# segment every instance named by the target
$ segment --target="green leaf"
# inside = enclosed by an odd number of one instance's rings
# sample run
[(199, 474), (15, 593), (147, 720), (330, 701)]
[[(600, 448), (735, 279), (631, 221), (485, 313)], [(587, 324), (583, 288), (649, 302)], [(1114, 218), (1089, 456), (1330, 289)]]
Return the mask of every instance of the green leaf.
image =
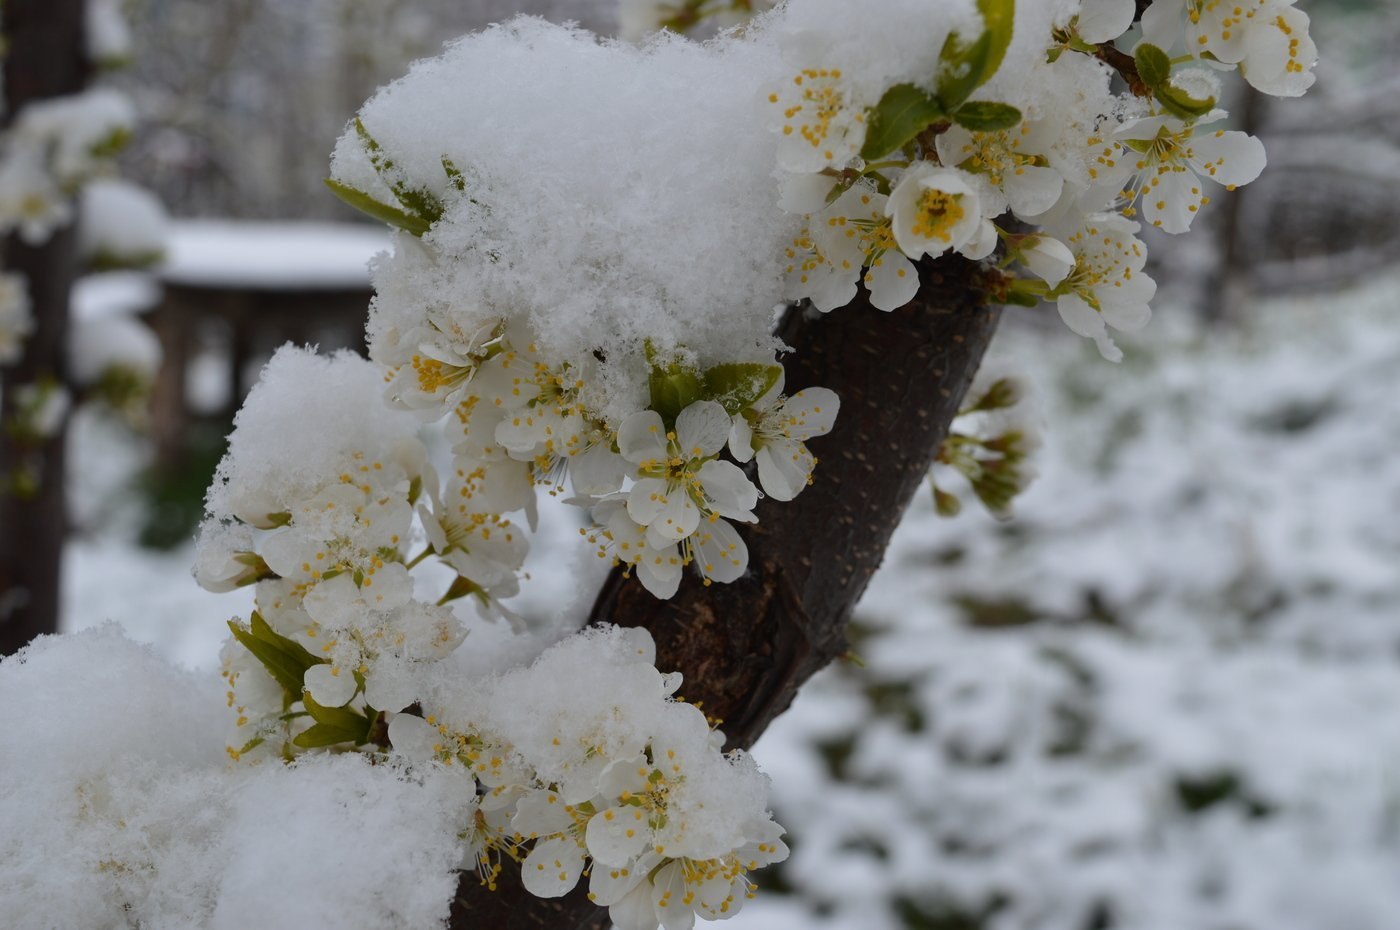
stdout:
[(964, 104), (953, 116), (954, 121), (966, 129), (976, 132), (988, 132), (1012, 128), (1020, 124), (1022, 117), (1020, 110), (1008, 104), (986, 101), (975, 101)]
[(937, 98), (949, 113), (961, 106), (975, 90), (992, 77), (1000, 67), (1013, 36), (1015, 0), (978, 0), (978, 8), (983, 18), (985, 30), (974, 42), (966, 43), (955, 33), (948, 36), (941, 53)]
[(1154, 95), (1163, 108), (1176, 117), (1188, 121), (1193, 120), (1208, 113), (1216, 107), (1216, 97), (1210, 97), (1203, 100), (1194, 98), (1170, 83), (1165, 83), (1153, 89)]
[(364, 741), (358, 733), (318, 722), (292, 739), (292, 743), (301, 748), (321, 748), (346, 743), (362, 744)]
[(466, 183), (464, 175), (451, 159), (444, 155), (441, 159), (442, 165), (451, 185), (459, 192), (466, 192)]
[(860, 156), (868, 161), (874, 161), (902, 148), (931, 125), (946, 118), (946, 113), (937, 100), (926, 92), (912, 84), (900, 84), (889, 88), (876, 106), (869, 111), (867, 132)]
[(1170, 60), (1165, 51), (1154, 45), (1145, 42), (1139, 44), (1134, 51), (1134, 61), (1140, 78), (1147, 87), (1155, 89), (1166, 83), (1170, 76), (1171, 66)]
[(358, 745), (367, 739), (371, 723), (367, 716), (344, 707), (326, 707), (315, 702), (309, 691), (303, 690), (301, 699), (309, 715), (318, 723), (352, 734), (352, 738)]
[(431, 223), (419, 217), (411, 215), (398, 208), (383, 203), (363, 192), (328, 177), (324, 182), (336, 196), (350, 206), (376, 219), (420, 237), (430, 229)]
[(298, 643), (278, 634), (269, 627), (258, 612), (253, 611), (249, 628), (242, 627), (232, 620), (227, 624), (235, 637), (267, 670), (270, 675), (292, 696), (302, 693), (305, 670), (317, 664), (323, 664), (325, 660), (317, 658)]
[(748, 408), (776, 384), (783, 371), (781, 365), (753, 363), (721, 364), (704, 372), (704, 384), (705, 398), (720, 403), (731, 417)]
[(988, 33), (992, 37), (985, 66), (985, 76), (979, 85), (992, 77), (1000, 67), (1013, 37), (1015, 13), (1015, 0), (979, 0), (978, 6)]

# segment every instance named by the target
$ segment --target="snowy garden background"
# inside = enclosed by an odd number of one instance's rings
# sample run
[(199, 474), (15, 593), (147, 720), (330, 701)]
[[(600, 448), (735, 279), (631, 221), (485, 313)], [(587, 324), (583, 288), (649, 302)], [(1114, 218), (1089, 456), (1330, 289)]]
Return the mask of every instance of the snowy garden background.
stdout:
[[(1009, 308), (986, 363), (1029, 380), (1046, 434), (1035, 481), (1000, 521), (968, 500), (957, 517), (938, 516), (931, 492), (916, 500), (855, 616), (851, 657), (821, 673), (753, 748), (792, 856), (754, 876), (761, 891), (728, 926), (758, 930), (1395, 930), (1400, 924), (1400, 510), (1400, 323), (1400, 111), (1396, 104), (1400, 16), (1386, 2), (1303, 2), (1324, 58), (1308, 100), (1256, 110), (1249, 118), (1270, 152), (1270, 170), (1230, 211), (1216, 204), (1198, 238), (1150, 238), (1158, 295), (1147, 331), (1116, 336), (1125, 361), (1111, 366), (1046, 310)], [(120, 76), (143, 119), (122, 162), (125, 175), (154, 190), (173, 219), (161, 220), (165, 258), (150, 271), (91, 274), (74, 293), (74, 367), (102, 371), (105, 351), (154, 376), (160, 353), (139, 322), (170, 285), (368, 288), (364, 262), (380, 247), (381, 227), (330, 228), (355, 221), (321, 186), (333, 141), (370, 91), (451, 36), (516, 11), (511, 3), (223, 0), (215, 3), (131, 3), (133, 66)], [(70, 427), (68, 472), (73, 529), (64, 554), (63, 630), (116, 626), (169, 660), (215, 679), (229, 617), (249, 615), (253, 589), (211, 595), (193, 581), (194, 532), (231, 403), (229, 335), (216, 325), (198, 332), (184, 386), (192, 411), (178, 482), (162, 471), (145, 415), (84, 406)], [(521, 593), (509, 603), (532, 632), (525, 653), (584, 619), (608, 567), (578, 543), (580, 512), (544, 498)], [(556, 1), (530, 10), (607, 32), (617, 28), (613, 4)], [(505, 637), (503, 624), (472, 620), (472, 642)], [(348, 335), (332, 328), (304, 338), (355, 343), (354, 318)], [(252, 833), (238, 839), (250, 851), (268, 838)], [(19, 721), (45, 741), (44, 720)], [(231, 878), (254, 894), (258, 874)], [(267, 358), (259, 343), (247, 361), (253, 370)], [(23, 764), (0, 750), (0, 766)]]

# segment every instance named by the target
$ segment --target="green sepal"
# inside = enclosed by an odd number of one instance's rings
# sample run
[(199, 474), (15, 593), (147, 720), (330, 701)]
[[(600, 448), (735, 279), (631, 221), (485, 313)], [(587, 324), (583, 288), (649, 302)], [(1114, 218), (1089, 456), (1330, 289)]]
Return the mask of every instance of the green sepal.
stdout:
[(860, 155), (867, 161), (876, 161), (902, 148), (933, 124), (946, 119), (946, 112), (937, 99), (913, 84), (898, 84), (889, 88), (875, 107), (868, 111), (866, 137)]
[(327, 707), (316, 703), (308, 691), (303, 690), (302, 701), (312, 719), (319, 725), (334, 729), (350, 735), (346, 738), (358, 745), (367, 740), (372, 721), (365, 715), (344, 707)]
[(477, 595), (485, 601), (487, 596), (483, 588), (465, 576), (459, 575), (450, 586), (447, 591), (437, 602), (436, 606), (441, 606), (468, 595)]
[(673, 361), (663, 366), (658, 362), (649, 341), (646, 347), (647, 358), (651, 365), (648, 381), (651, 408), (660, 414), (668, 426), (674, 425), (675, 419), (687, 406), (702, 398), (704, 390), (700, 377), (696, 371)]
[(1191, 121), (1207, 114), (1216, 107), (1216, 97), (1209, 97), (1203, 100), (1194, 98), (1168, 82), (1153, 88), (1154, 96), (1164, 109), (1174, 116), (1186, 121)]
[(1041, 298), (1033, 294), (1023, 291), (1013, 289), (1009, 289), (1003, 300), (1003, 304), (1030, 308), (1034, 308), (1040, 306)]
[(357, 733), (326, 724), (317, 723), (293, 738), (291, 742), (296, 746), (307, 749), (320, 748), (346, 743), (352, 743), (359, 745), (366, 741)]
[(1022, 114), (1020, 110), (1008, 104), (989, 101), (973, 101), (965, 104), (953, 114), (953, 120), (962, 127), (974, 132), (990, 132), (1013, 128), (1022, 122)]
[(307, 669), (318, 664), (324, 664), (325, 660), (317, 658), (298, 643), (277, 633), (270, 628), (258, 612), (254, 611), (251, 615), (249, 627), (245, 629), (232, 620), (227, 623), (233, 635), (266, 669), (271, 676), (291, 695), (301, 694), (304, 686), (304, 676)]
[(776, 384), (783, 372), (782, 366), (774, 364), (748, 363), (715, 365), (704, 373), (704, 393), (706, 399), (720, 403), (731, 417), (750, 407)]
[(324, 182), (338, 198), (353, 208), (371, 217), (420, 237), (430, 229), (430, 223), (395, 207), (383, 203), (363, 192), (328, 177)]
[(289, 525), (292, 521), (292, 514), (288, 511), (281, 511), (279, 512), (266, 514), (265, 518), (268, 524), (268, 528), (284, 527)]
[(1168, 55), (1160, 47), (1145, 42), (1139, 44), (1134, 51), (1134, 61), (1139, 77), (1146, 86), (1154, 90), (1168, 81), (1171, 71), (1171, 64)]

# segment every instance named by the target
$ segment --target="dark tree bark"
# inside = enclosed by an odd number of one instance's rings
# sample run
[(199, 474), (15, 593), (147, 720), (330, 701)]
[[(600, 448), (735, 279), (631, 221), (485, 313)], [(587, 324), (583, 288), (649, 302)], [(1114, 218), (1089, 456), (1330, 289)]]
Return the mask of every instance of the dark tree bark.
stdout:
[[(999, 309), (987, 308), (977, 266), (958, 257), (920, 263), (921, 299), (889, 314), (873, 309), (863, 293), (852, 305), (827, 315), (792, 313), (779, 334), (796, 351), (785, 360), (787, 391), (823, 385), (839, 393), (842, 407), (832, 434), (811, 444), (820, 460), (813, 485), (792, 503), (760, 501), (758, 525), (743, 528), (750, 551), (749, 573), (733, 584), (705, 586), (689, 575), (671, 601), (656, 600), (635, 580), (614, 571), (595, 602), (590, 620), (648, 629), (656, 640), (659, 669), (684, 673), (683, 696), (720, 720), (730, 748), (747, 748), (791, 702), (799, 687), (817, 671), (847, 652), (846, 627), (854, 606), (880, 563), (895, 527), (918, 490), (976, 371), (998, 321)], [(511, 869), (504, 871), (497, 892), (486, 891), (474, 875), (464, 873), (453, 908), (453, 929), (568, 930), (605, 927), (607, 913), (586, 900), (586, 882), (564, 899), (540, 900), (525, 893)]]
[[(17, 650), (35, 636), (57, 630), (60, 570), (66, 515), (63, 484), (65, 425), (56, 435), (42, 442), (27, 441), (0, 427), (0, 656)], [(81, 91), (89, 74), (85, 55), (84, 0), (5, 0), (2, 14), (6, 55), (3, 68), (7, 123), (29, 103)], [(77, 273), (76, 234), (72, 226), (58, 231), (42, 246), (29, 246), (12, 234), (4, 243), (5, 268), (25, 275), (37, 325), (18, 363), (0, 370), (0, 425), (12, 423), (15, 388), (44, 378), (64, 384), (70, 290)], [(15, 493), (14, 478), (24, 472), (38, 485), (24, 493)]]

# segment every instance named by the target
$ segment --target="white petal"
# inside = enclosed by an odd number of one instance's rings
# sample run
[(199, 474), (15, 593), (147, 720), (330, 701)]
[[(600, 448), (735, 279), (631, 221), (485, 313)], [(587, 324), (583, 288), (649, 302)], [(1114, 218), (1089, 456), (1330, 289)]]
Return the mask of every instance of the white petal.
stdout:
[(1258, 178), (1266, 165), (1267, 159), (1263, 143), (1257, 138), (1243, 132), (1219, 130), (1213, 131), (1207, 130), (1191, 140), (1192, 157), (1189, 162), (1196, 172), (1223, 185), (1238, 186), (1247, 184)]
[(1067, 326), (1078, 335), (1088, 338), (1096, 338), (1106, 334), (1106, 327), (1101, 315), (1077, 294), (1066, 294), (1058, 298), (1057, 305), (1060, 316)]
[(1079, 34), (1085, 41), (1096, 44), (1112, 41), (1125, 33), (1131, 26), (1136, 14), (1136, 5), (1134, 0), (1082, 0), (1079, 21)]
[(656, 411), (646, 410), (629, 415), (619, 427), (617, 439), (619, 450), (626, 460), (636, 465), (649, 461), (664, 461), (667, 457), (666, 431), (661, 417)]
[(989, 220), (983, 219), (976, 225), (970, 238), (956, 250), (967, 259), (977, 261), (987, 257), (994, 251), (999, 241), (999, 237), (995, 225)]
[(870, 292), (871, 304), (879, 310), (892, 311), (907, 304), (914, 299), (919, 289), (919, 279), (916, 267), (902, 254), (888, 250), (865, 274), (864, 281)]
[(626, 460), (620, 455), (612, 451), (606, 442), (599, 442), (569, 460), (569, 472), (575, 493), (592, 496), (600, 496), (616, 492), (622, 485), (626, 470)]
[(349, 670), (336, 668), (328, 664), (317, 664), (306, 670), (304, 677), (305, 687), (315, 702), (326, 707), (342, 707), (354, 697), (358, 687), (353, 675)]
[(820, 386), (801, 390), (785, 400), (782, 410), (782, 434), (789, 438), (803, 440), (827, 434), (831, 429), (839, 412), (840, 404), (839, 396), (832, 390)]
[(652, 900), (665, 930), (691, 930), (695, 921), (695, 912), (686, 901), (686, 892), (682, 862), (676, 861), (665, 866), (652, 877)]
[(413, 761), (430, 761), (437, 758), (437, 747), (441, 741), (441, 735), (437, 728), (415, 715), (398, 713), (389, 722), (388, 733), (389, 739), (394, 751)]
[(740, 463), (745, 463), (752, 459), (754, 454), (753, 443), (753, 430), (747, 419), (742, 415), (736, 415), (733, 419), (729, 439), (729, 447), (731, 455)]
[(692, 458), (701, 458), (717, 454), (723, 447), (728, 436), (731, 423), (730, 416), (719, 403), (712, 401), (698, 401), (688, 406), (677, 416), (676, 425), (677, 442), (683, 454)]
[(639, 806), (608, 807), (595, 815), (589, 820), (585, 833), (588, 852), (599, 863), (606, 865), (623, 866), (643, 851), (650, 842), (651, 832), (647, 824), (647, 815)]
[(1011, 209), (1021, 219), (1045, 213), (1057, 203), (1064, 185), (1064, 179), (1060, 172), (1052, 168), (1034, 165), (1025, 165), (1016, 168), (1004, 176), (1003, 187)]
[(705, 463), (695, 475), (704, 489), (705, 496), (712, 510), (724, 516), (747, 521), (753, 520), (751, 511), (758, 501), (758, 492), (741, 469), (732, 463), (718, 460), (712, 460)]
[(815, 464), (815, 459), (803, 443), (791, 440), (780, 439), (772, 442), (759, 451), (757, 458), (759, 479), (766, 494), (780, 501), (791, 501), (807, 486)]
[(609, 907), (609, 917), (616, 930), (656, 930), (660, 921), (652, 901), (650, 885), (642, 881), (629, 893), (616, 903)]
[(584, 868), (584, 851), (572, 837), (557, 837), (537, 842), (521, 866), (521, 879), (526, 890), (537, 897), (546, 898), (559, 897), (574, 889)]
[(1030, 270), (1053, 288), (1059, 284), (1074, 267), (1075, 257), (1069, 248), (1057, 239), (1044, 235), (1038, 235), (1021, 246), (1021, 254), (1025, 264)]
[(720, 583), (730, 583), (742, 576), (746, 569), (749, 557), (747, 547), (735, 528), (724, 519), (704, 523), (693, 538), (698, 569), (704, 577)]
[[(627, 514), (637, 524), (644, 527), (656, 521), (667, 508), (670, 497), (668, 490), (669, 486), (667, 480), (656, 478), (642, 478), (635, 483), (628, 493), (627, 502)], [(683, 497), (685, 491), (678, 489), (675, 494)]]

